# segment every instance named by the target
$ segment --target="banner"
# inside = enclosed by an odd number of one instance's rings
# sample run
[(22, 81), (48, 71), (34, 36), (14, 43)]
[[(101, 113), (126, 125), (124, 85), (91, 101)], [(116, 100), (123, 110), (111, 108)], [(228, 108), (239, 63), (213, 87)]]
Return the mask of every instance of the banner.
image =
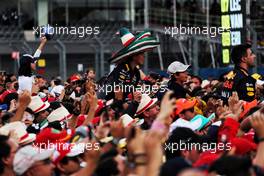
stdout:
[(223, 64), (229, 64), (230, 62), (230, 56), (233, 45), (234, 46), (245, 43), (246, 41), (246, 1), (244, 0), (221, 0), (221, 27), (226, 30), (222, 34), (222, 39), (221, 37), (222, 45), (222, 60)]

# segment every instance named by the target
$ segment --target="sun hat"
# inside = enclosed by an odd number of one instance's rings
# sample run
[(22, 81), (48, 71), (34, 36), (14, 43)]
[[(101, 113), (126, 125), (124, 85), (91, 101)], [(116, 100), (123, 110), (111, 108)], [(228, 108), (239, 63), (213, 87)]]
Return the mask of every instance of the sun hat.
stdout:
[(16, 174), (19, 175), (23, 175), (29, 168), (33, 166), (35, 162), (44, 160), (50, 158), (54, 150), (50, 150), (40, 149), (36, 147), (31, 146), (30, 144), (19, 149), (16, 153), (14, 157), (13, 164), (13, 168)]
[(136, 112), (136, 115), (138, 115), (142, 113), (155, 104), (158, 100), (157, 98), (150, 98), (150, 96), (146, 94), (142, 94), (142, 97)]
[(48, 102), (43, 102), (39, 96), (32, 96), (31, 99), (31, 101), (29, 105), (28, 104), (28, 108), (29, 108), (35, 113), (37, 113), (42, 111), (48, 108), (50, 105)]
[(5, 134), (8, 135), (12, 130), (15, 133), (18, 139), (18, 143), (21, 145), (27, 144), (33, 142), (36, 138), (36, 134), (30, 133), (27, 132), (26, 128), (27, 128), (25, 124), (19, 121), (15, 121), (7, 124), (0, 128), (1, 134)]
[(127, 114), (125, 114), (120, 117), (122, 119), (122, 123), (124, 127), (128, 127), (134, 124), (134, 125), (138, 126), (144, 123), (144, 119), (134, 118), (134, 119), (130, 116)]
[(47, 119), (49, 122), (60, 121), (66, 120), (70, 118), (71, 118), (72, 115), (70, 114), (66, 108), (62, 105), (60, 105), (62, 106), (58, 108), (51, 112), (47, 118)]
[(148, 30), (146, 30), (142, 32), (135, 36), (126, 28), (121, 28), (119, 32), (122, 43), (124, 47), (112, 56), (109, 60), (110, 63), (116, 63), (130, 56), (152, 49), (156, 47), (160, 44), (155, 37), (151, 37), (151, 32)]

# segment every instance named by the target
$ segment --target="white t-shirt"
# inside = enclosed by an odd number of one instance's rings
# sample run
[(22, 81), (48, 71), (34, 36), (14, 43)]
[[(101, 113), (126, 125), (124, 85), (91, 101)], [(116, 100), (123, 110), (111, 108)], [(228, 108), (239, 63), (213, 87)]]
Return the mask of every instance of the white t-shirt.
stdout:
[(61, 93), (64, 88), (64, 86), (60, 85), (55, 86), (51, 91), (50, 94), (55, 97), (57, 93), (58, 94), (62, 94)]

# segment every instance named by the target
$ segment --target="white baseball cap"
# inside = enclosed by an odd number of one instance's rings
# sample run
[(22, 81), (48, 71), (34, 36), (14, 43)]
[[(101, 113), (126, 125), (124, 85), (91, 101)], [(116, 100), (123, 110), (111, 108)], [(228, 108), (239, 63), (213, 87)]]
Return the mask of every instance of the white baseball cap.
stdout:
[(178, 61), (175, 61), (171, 63), (168, 68), (168, 72), (172, 74), (179, 72), (183, 72), (187, 70), (188, 69), (190, 65), (186, 65)]
[(16, 152), (13, 163), (13, 168), (16, 174), (18, 175), (22, 175), (31, 167), (32, 167), (35, 162), (44, 160), (50, 158), (54, 150), (48, 149), (42, 149), (35, 147), (32, 146), (32, 145), (28, 145), (24, 147), (23, 147)]

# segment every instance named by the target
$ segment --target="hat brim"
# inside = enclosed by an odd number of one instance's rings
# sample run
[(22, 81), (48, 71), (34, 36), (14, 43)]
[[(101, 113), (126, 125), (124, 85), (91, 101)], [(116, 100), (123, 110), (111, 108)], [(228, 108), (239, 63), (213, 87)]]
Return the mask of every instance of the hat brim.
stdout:
[(39, 153), (37, 157), (38, 162), (39, 161), (47, 159), (51, 157), (54, 151), (55, 150), (50, 148), (48, 149), (44, 149), (40, 148), (42, 149), (37, 148), (36, 149)]
[(256, 99), (250, 102), (245, 102), (245, 104), (243, 106), (243, 111), (240, 115), (240, 119), (244, 117), (250, 110), (258, 105), (258, 101)]
[(20, 143), (18, 144), (22, 145), (30, 143), (34, 141), (35, 141), (36, 137), (36, 134), (30, 133), (29, 133), (27, 138), (24, 139), (18, 142)]
[(193, 119), (192, 118), (190, 122), (195, 124), (195, 125), (199, 123), (201, 125), (195, 130), (200, 130), (207, 126), (210, 121), (214, 118), (215, 118), (215, 113), (212, 114), (207, 118), (201, 115), (196, 115)]
[(137, 39), (132, 42), (131, 44), (117, 52), (114, 56), (112, 56), (109, 60), (110, 63), (115, 63), (128, 57), (142, 52), (146, 52), (148, 50), (153, 49), (159, 45), (160, 44), (156, 39), (152, 37), (147, 37), (149, 38), (145, 38), (137, 40)]
[(170, 68), (168, 68), (168, 72), (172, 74), (183, 72), (184, 72), (191, 66), (189, 65), (184, 65), (184, 68), (177, 70), (173, 70)]
[(139, 126), (143, 124), (144, 123), (144, 119), (140, 119), (135, 123), (137, 127), (138, 126)]
[(38, 113), (45, 110), (50, 106), (49, 102), (45, 101), (47, 102), (44, 102), (44, 104), (43, 108), (42, 108), (35, 112), (33, 113)]
[(62, 106), (58, 108), (51, 112), (47, 118), (48, 121), (50, 122), (59, 121), (63, 121), (71, 118), (71, 115), (65, 107), (61, 105)]
[(196, 102), (196, 99), (192, 99), (194, 100), (188, 100), (183, 106), (183, 110), (186, 110), (191, 108), (195, 106)]
[(142, 113), (146, 110), (150, 108), (152, 106), (157, 103), (158, 99), (156, 98), (154, 98), (150, 100), (153, 100), (151, 104), (149, 104), (136, 112), (136, 115), (138, 115)]
[(202, 124), (202, 120), (199, 119), (193, 122), (191, 122), (180, 118), (178, 119), (174, 122), (171, 124), (170, 128), (170, 132), (171, 132), (178, 127), (183, 127), (188, 128), (194, 131), (198, 129), (201, 125)]
[(73, 147), (72, 146), (70, 152), (65, 156), (72, 157), (77, 156), (83, 153), (84, 153), (85, 147), (86, 144), (84, 143), (77, 143), (79, 144), (75, 144)]

